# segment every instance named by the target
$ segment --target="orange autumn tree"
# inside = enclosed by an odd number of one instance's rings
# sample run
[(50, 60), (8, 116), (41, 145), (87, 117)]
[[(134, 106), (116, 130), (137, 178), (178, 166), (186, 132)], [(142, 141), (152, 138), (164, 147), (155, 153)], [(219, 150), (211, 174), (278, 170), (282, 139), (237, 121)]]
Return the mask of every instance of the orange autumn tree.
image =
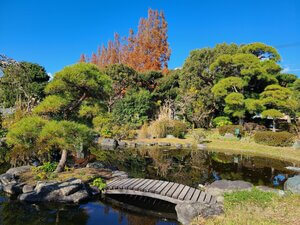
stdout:
[(125, 64), (140, 72), (152, 70), (163, 70), (165, 73), (168, 69), (168, 62), (171, 52), (167, 39), (167, 23), (163, 12), (161, 11), (149, 9), (147, 18), (141, 18), (139, 24), (137, 34), (130, 28), (129, 36), (121, 39), (119, 34), (115, 32), (114, 40), (110, 40), (106, 46), (99, 47), (97, 54), (93, 53), (90, 61), (95, 64), (100, 68), (104, 68), (108, 65), (119, 63)]

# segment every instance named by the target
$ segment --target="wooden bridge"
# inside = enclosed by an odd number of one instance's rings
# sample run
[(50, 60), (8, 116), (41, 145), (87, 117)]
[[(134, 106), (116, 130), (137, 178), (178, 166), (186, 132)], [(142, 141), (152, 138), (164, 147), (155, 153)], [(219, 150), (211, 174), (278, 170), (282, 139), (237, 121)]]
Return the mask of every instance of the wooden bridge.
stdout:
[(212, 204), (216, 203), (216, 198), (209, 194), (198, 189), (181, 184), (170, 182), (158, 180), (148, 179), (129, 178), (127, 179), (117, 179), (107, 184), (107, 186), (102, 193), (107, 194), (114, 194), (133, 195), (144, 196), (148, 197), (162, 200), (176, 204), (185, 203), (193, 203), (198, 202)]

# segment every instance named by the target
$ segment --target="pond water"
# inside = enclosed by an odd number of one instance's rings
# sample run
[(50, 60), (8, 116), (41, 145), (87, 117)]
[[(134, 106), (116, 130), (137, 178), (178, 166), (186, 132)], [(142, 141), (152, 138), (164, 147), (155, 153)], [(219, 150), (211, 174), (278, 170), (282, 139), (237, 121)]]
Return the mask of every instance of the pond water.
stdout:
[(200, 184), (204, 184), (211, 183), (216, 180), (224, 179), (233, 180), (242, 180), (250, 182), (256, 185), (265, 185), (270, 187), (283, 188), (283, 183), (289, 176), (293, 176), (295, 173), (285, 168), (289, 166), (300, 166), (299, 165), (283, 161), (260, 157), (253, 157), (242, 155), (237, 155), (214, 152), (210, 151), (166, 149), (158, 148), (150, 148), (148, 149), (135, 149), (115, 152), (113, 151), (99, 151), (93, 152), (97, 158), (106, 164), (106, 166), (115, 167), (121, 170), (127, 171), (132, 177), (157, 179), (171, 181), (184, 184), (191, 186), (196, 187)]
[[(157, 179), (172, 181), (196, 187), (200, 184), (207, 184), (219, 179), (238, 180), (243, 180), (248, 181), (256, 185), (265, 185), (277, 188), (282, 188), (283, 181), (288, 177), (294, 175), (294, 172), (288, 170), (284, 167), (291, 166), (300, 166), (295, 164), (277, 160), (268, 159), (260, 157), (252, 157), (241, 155), (235, 155), (205, 151), (168, 149), (158, 148), (151, 148), (149, 149), (135, 149), (120, 151), (94, 151), (93, 153), (96, 158), (113, 169), (117, 169), (126, 171), (133, 177)], [(95, 224), (112, 225), (177, 225), (174, 205), (166, 202), (135, 196), (116, 196), (75, 206), (73, 205), (49, 205), (25, 204), (9, 198), (2, 194), (0, 197), (0, 225), (42, 225), (46, 224), (61, 225), (97, 225)]]

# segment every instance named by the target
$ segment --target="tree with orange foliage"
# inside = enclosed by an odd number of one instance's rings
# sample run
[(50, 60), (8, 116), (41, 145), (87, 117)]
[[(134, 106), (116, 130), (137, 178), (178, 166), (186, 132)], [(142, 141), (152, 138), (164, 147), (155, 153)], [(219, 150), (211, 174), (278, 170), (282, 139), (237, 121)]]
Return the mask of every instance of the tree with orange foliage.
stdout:
[(97, 65), (101, 68), (103, 68), (109, 65), (122, 63), (127, 65), (140, 72), (143, 72), (151, 70), (156, 70), (154, 71), (163, 70), (165, 73), (168, 69), (168, 62), (171, 52), (167, 39), (167, 23), (163, 12), (161, 11), (149, 9), (147, 18), (141, 18), (136, 35), (131, 28), (129, 32), (129, 36), (121, 41), (118, 33), (114, 33), (114, 41), (110, 40), (106, 46), (99, 47), (97, 55), (93, 54), (91, 62)]
[(86, 62), (87, 61), (86, 58), (85, 54), (81, 54), (79, 61), (80, 62)]

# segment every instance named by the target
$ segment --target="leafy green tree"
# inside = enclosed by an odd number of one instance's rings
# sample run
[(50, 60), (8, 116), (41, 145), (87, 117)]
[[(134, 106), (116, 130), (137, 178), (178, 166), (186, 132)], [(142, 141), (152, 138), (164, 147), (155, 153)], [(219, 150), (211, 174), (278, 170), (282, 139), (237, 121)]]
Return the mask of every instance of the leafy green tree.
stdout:
[(239, 52), (245, 53), (249, 53), (254, 55), (260, 59), (269, 59), (275, 61), (280, 61), (281, 58), (276, 49), (263, 43), (257, 42), (255, 43), (253, 43), (242, 46), (239, 50)]
[(245, 115), (245, 102), (243, 94), (233, 92), (235, 93), (230, 93), (230, 94), (226, 96), (225, 101), (226, 105), (224, 109), (224, 112), (227, 114), (232, 114), (233, 117), (237, 117), (241, 126), (243, 123), (243, 119)]
[(81, 106), (95, 106), (96, 104), (103, 103), (107, 99), (109, 91), (111, 90), (111, 79), (106, 75), (100, 72), (98, 68), (94, 65), (85, 63), (80, 63), (74, 65), (65, 67), (63, 70), (55, 74), (54, 79), (46, 86), (45, 90), (48, 95), (34, 110), (34, 112), (40, 115), (45, 115), (51, 118), (56, 119), (73, 120), (78, 119)]
[(273, 130), (275, 133), (276, 129), (276, 120), (281, 117), (285, 114), (292, 116), (294, 116), (297, 105), (297, 103), (292, 97), (292, 92), (290, 89), (276, 85), (270, 85), (265, 88), (265, 90), (260, 95), (261, 101), (266, 108), (267, 109), (262, 112), (263, 117), (271, 117), (273, 120)]
[(59, 149), (62, 153), (61, 158), (55, 171), (56, 173), (60, 172), (64, 170), (65, 164), (67, 159), (68, 151), (72, 151), (75, 152), (89, 146), (93, 143), (93, 138), (94, 136), (92, 130), (85, 125), (81, 124), (71, 121), (58, 121), (52, 120), (45, 124), (45, 125), (41, 131), (38, 139), (40, 148), (44, 151), (49, 151), (52, 149)]
[(221, 79), (218, 83), (213, 86), (212, 91), (215, 97), (217, 98), (226, 97), (229, 93), (234, 92), (238, 92), (242, 90), (247, 84), (244, 80), (238, 77), (226, 77), (228, 78)]
[(6, 137), (6, 143), (13, 148), (10, 153), (12, 164), (15, 164), (20, 161), (22, 162), (27, 161), (32, 157), (37, 155), (39, 148), (38, 139), (41, 131), (47, 122), (47, 120), (37, 116), (30, 116), (22, 119), (13, 125), (9, 130)]
[[(89, 130), (83, 125), (82, 125), (77, 122), (83, 122), (87, 124), (92, 124), (93, 117), (100, 111), (106, 100), (111, 87), (111, 79), (100, 71), (95, 65), (84, 63), (80, 63), (74, 65), (65, 67), (63, 70), (55, 74), (54, 78), (46, 87), (46, 93), (49, 94), (34, 110), (36, 114), (44, 116), (55, 121), (50, 121), (46, 131), (43, 131), (42, 136), (48, 137), (52, 137), (49, 139), (42, 138), (43, 143), (50, 148), (55, 147), (59, 148), (62, 152), (60, 161), (56, 171), (59, 172), (63, 170), (66, 162), (68, 151), (73, 151), (78, 145), (79, 141), (83, 146), (90, 135)], [(55, 125), (57, 125), (57, 130), (55, 130)], [(52, 138), (53, 142), (50, 140)], [(72, 142), (74, 146), (71, 145)]]
[(21, 62), (19, 63), (14, 63), (7, 66), (4, 70), (4, 75), (0, 79), (0, 102), (3, 107), (13, 107), (17, 104), (21, 107), (29, 111), (38, 103), (45, 97), (44, 89), (48, 82), (50, 78), (43, 67), (37, 64), (32, 63), (28, 62)]
[(121, 124), (125, 124), (128, 123), (133, 126), (137, 127), (141, 126), (144, 122), (148, 120), (148, 115), (151, 115), (151, 110), (153, 109), (153, 105), (151, 100), (152, 96), (150, 92), (146, 90), (142, 89), (138, 90), (138, 91), (134, 89), (130, 89), (126, 94), (123, 99), (121, 99), (117, 102), (116, 103), (113, 109), (113, 117), (117, 123)]

